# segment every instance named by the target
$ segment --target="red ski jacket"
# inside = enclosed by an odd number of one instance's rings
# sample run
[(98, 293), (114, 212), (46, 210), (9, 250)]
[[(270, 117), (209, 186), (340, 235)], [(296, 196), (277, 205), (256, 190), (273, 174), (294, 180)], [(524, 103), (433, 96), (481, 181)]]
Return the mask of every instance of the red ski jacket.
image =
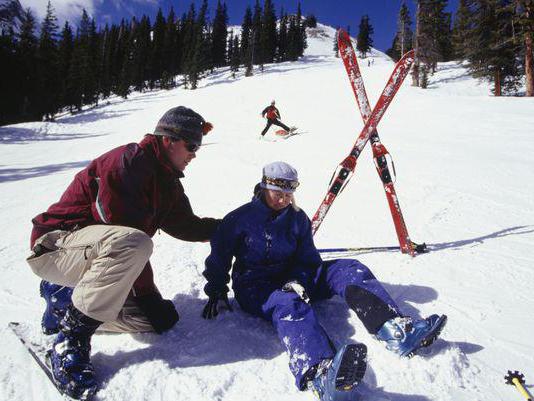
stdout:
[[(184, 174), (174, 169), (162, 152), (160, 143), (155, 135), (147, 135), (139, 144), (132, 143), (113, 149), (94, 160), (84, 169), (77, 174), (58, 202), (49, 207), (47, 211), (35, 217), (32, 221), (31, 248), (38, 238), (46, 233), (57, 229), (70, 231), (96, 224), (107, 224), (128, 226), (139, 229), (152, 237), (159, 228), (174, 237), (186, 241), (204, 241), (209, 240), (220, 220), (209, 218), (200, 218), (193, 213), (189, 200), (180, 181)], [(149, 262), (133, 286), (136, 295), (143, 295), (156, 291), (151, 267)]]
[(280, 119), (280, 114), (278, 109), (274, 106), (270, 105), (263, 110), (262, 115), (267, 117), (270, 120)]

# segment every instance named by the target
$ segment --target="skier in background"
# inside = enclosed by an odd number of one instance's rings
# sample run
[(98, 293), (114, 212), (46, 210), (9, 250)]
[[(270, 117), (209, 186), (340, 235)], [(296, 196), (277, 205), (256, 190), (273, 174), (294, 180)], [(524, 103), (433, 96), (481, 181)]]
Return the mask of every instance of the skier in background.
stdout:
[(175, 238), (187, 241), (208, 241), (220, 220), (197, 217), (193, 212), (180, 180), (187, 165), (195, 158), (203, 137), (213, 126), (192, 110), (181, 106), (170, 109), (160, 119), (153, 134), (148, 134), (139, 144), (131, 143), (114, 149), (93, 160), (88, 166), (77, 174), (58, 202), (32, 220), (31, 247), (32, 253), (27, 260), (34, 273), (42, 278), (39, 290), (47, 305), (42, 320), (42, 329), (47, 334), (57, 333), (49, 358), (55, 382), (60, 391), (75, 399), (90, 399), (98, 386), (90, 359), (90, 339), (97, 329), (120, 332), (138, 332), (153, 331), (160, 334), (172, 328), (180, 319), (172, 301), (163, 299), (153, 280), (153, 273), (149, 260), (153, 247), (152, 237), (159, 228)]
[(280, 121), (281, 116), (279, 110), (275, 106), (275, 100), (272, 100), (271, 104), (264, 109), (261, 114), (263, 118), (267, 118), (267, 123), (265, 127), (261, 133), (260, 139), (264, 137), (271, 125), (275, 125), (280, 127), (284, 129), (288, 133), (293, 132), (295, 129), (289, 127), (284, 124)]
[(446, 323), (446, 316), (432, 315), (425, 319), (414, 319), (403, 315), (395, 302), (367, 267), (355, 259), (340, 259), (323, 262), (313, 242), (310, 219), (296, 205), (294, 193), (299, 184), (296, 170), (285, 162), (275, 162), (264, 166), (262, 181), (256, 185), (253, 200), (230, 213), (221, 222), (211, 240), (211, 252), (206, 260), (204, 275), (207, 280), (205, 291), (209, 299), (203, 311), (203, 318), (210, 319), (218, 316), (218, 304), (220, 300), (232, 311), (227, 295), (230, 270), (235, 298), (244, 311), (267, 320), (273, 324), (281, 341), (289, 353), (290, 369), (300, 390), (311, 389), (318, 394), (321, 400), (358, 400), (356, 389), (364, 374), (366, 366), (366, 347), (362, 344), (345, 344), (336, 350), (327, 334), (318, 322), (312, 307), (313, 303), (339, 295), (357, 315), (370, 334), (385, 343), (387, 348), (401, 356), (412, 356), (419, 348), (431, 345)]

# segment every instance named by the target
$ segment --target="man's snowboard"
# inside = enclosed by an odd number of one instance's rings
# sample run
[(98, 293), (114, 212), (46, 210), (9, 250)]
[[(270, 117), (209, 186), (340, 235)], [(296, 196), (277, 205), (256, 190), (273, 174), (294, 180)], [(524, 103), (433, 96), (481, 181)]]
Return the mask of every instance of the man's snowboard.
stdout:
[[(54, 338), (54, 336), (46, 336), (30, 325), (17, 322), (10, 322), (9, 327), (21, 342), (40, 368), (46, 375), (55, 388), (61, 393), (61, 391), (57, 386), (53, 376), (51, 368), (47, 360), (47, 352), (51, 349)], [(90, 400), (95, 394), (91, 394), (81, 400)], [(73, 399), (62, 393), (65, 400), (73, 400)]]

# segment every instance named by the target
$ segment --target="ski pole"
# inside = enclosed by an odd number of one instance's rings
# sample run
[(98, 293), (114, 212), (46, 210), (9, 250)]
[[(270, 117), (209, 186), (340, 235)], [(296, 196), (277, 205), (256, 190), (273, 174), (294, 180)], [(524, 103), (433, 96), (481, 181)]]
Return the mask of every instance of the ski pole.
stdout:
[(505, 377), (506, 384), (515, 385), (515, 386), (520, 393), (520, 394), (524, 396), (527, 401), (533, 401), (531, 396), (524, 386), (525, 381), (524, 379), (524, 375), (519, 372), (520, 371), (515, 371), (513, 372), (509, 370), (507, 375)]
[[(317, 249), (321, 253), (351, 252), (376, 251), (384, 251), (399, 250), (401, 246), (371, 246), (369, 247), (359, 247), (337, 248), (329, 248)], [(428, 250), (426, 243), (419, 244), (413, 242), (412, 241), (410, 245), (415, 253), (426, 253)]]

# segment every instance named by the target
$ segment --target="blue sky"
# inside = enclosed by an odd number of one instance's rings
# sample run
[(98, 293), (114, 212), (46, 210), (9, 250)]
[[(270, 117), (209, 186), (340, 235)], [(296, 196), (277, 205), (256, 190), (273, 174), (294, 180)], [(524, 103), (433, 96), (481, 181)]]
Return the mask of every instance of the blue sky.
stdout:
[[(335, 27), (339, 26), (345, 28), (350, 25), (352, 35), (356, 35), (361, 17), (368, 13), (375, 32), (373, 38), (375, 47), (383, 51), (389, 48), (396, 30), (396, 22), (398, 13), (402, 0), (300, 0), (303, 14), (313, 14), (317, 17), (318, 21)], [(68, 19), (75, 24), (83, 6), (88, 12), (94, 16), (99, 24), (107, 22), (119, 22), (122, 17), (129, 18), (146, 14), (150, 16), (152, 21), (160, 5), (166, 14), (172, 4), (179, 16), (189, 8), (192, 0), (52, 0), (52, 4), (56, 8), (61, 20)], [(229, 15), (230, 23), (234, 25), (240, 25), (247, 5), (254, 6), (255, 0), (226, 0)], [(289, 13), (296, 12), (298, 0), (273, 0), (278, 14), (282, 7)], [(33, 7), (39, 16), (43, 15), (47, 0), (20, 0), (24, 7)], [(449, 0), (449, 11), (453, 12), (457, 9), (458, 0)], [(213, 17), (217, 0), (209, 0), (210, 16)], [(406, 0), (408, 4), (414, 16), (415, 0)], [(193, 1), (198, 7), (202, 0)]]

